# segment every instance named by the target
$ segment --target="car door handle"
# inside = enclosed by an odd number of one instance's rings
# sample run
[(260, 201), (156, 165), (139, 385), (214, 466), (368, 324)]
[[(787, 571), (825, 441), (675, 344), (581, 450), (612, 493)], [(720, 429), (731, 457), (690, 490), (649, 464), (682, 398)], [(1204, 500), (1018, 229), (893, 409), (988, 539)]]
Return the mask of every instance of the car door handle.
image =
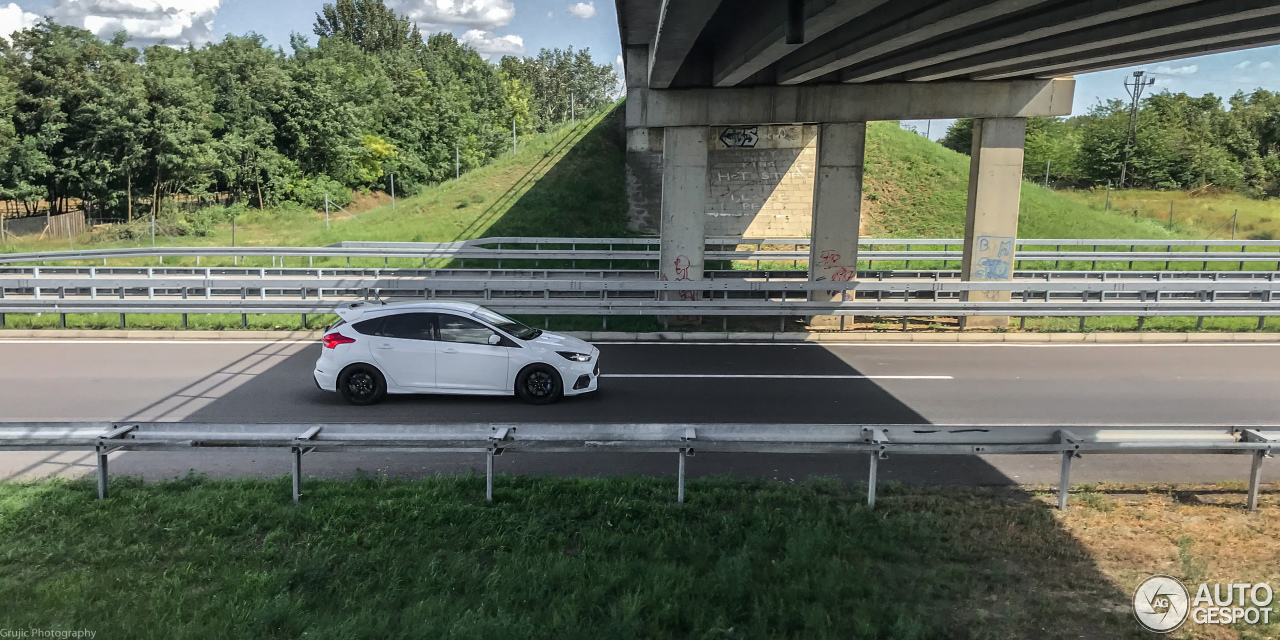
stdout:
[(454, 354), (458, 353), (457, 349), (453, 348), (448, 348), (443, 351), (443, 352), (447, 354)]
[(384, 343), (379, 345), (380, 350), (381, 349), (391, 349), (393, 348), (391, 344)]

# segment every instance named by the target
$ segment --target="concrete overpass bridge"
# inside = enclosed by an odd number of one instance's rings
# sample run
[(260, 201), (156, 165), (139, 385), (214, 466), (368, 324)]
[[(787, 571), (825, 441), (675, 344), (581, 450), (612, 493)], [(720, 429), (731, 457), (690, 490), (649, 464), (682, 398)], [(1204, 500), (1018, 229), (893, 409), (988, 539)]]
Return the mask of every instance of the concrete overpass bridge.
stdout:
[[(811, 280), (849, 280), (856, 271), (866, 122), (871, 120), (975, 118), (962, 273), (965, 280), (1006, 280), (1010, 275), (1017, 229), (1026, 117), (1069, 115), (1074, 91), (1072, 74), (1280, 43), (1280, 1), (1260, 0), (615, 0), (624, 54), (627, 98), (629, 220), (633, 229), (661, 234), (663, 278), (671, 280), (701, 280), (705, 236), (811, 237)], [(1008, 319), (994, 318), (976, 322), (999, 325)]]

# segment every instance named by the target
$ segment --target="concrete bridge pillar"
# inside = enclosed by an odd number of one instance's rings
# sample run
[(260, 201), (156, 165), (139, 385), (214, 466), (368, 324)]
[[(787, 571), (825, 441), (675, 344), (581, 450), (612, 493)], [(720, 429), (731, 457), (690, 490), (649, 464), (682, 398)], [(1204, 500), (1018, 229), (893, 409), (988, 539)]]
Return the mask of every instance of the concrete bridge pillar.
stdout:
[[(819, 128), (817, 150), (817, 167), (814, 175), (812, 215), (811, 250), (809, 272), (809, 281), (849, 281), (855, 279), (857, 270), (866, 129), (866, 122), (824, 123)], [(810, 299), (839, 300), (844, 298), (844, 291), (814, 291)], [(810, 319), (811, 326), (831, 326), (839, 324), (839, 316), (816, 316)]]
[[(963, 281), (1010, 281), (1012, 277), (1022, 181), (1026, 122), (1026, 118), (987, 118), (974, 120), (970, 174), (965, 231), (965, 240), (961, 276)], [(1009, 322), (1009, 316), (969, 317), (962, 321), (962, 327), (1004, 328)], [(1008, 301), (1010, 297), (1008, 292), (969, 292), (965, 300)]]
[(685, 127), (668, 127), (663, 131), (660, 235), (661, 241), (659, 273), (664, 281), (703, 280), (706, 218), (705, 212), (708, 194), (708, 126), (689, 126)]

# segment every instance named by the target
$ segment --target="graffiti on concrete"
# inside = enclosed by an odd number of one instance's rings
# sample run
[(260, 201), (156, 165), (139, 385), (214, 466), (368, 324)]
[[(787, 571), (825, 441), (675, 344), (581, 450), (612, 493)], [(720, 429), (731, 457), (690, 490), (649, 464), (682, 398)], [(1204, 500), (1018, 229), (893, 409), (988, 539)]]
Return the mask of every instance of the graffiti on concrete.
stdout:
[(719, 141), (727, 147), (736, 148), (754, 148), (759, 140), (758, 127), (726, 127), (719, 136)]
[(1013, 255), (1015, 239), (1011, 237), (995, 236), (977, 236), (974, 250), (974, 270), (971, 279), (979, 281), (1008, 280), (1011, 276)]

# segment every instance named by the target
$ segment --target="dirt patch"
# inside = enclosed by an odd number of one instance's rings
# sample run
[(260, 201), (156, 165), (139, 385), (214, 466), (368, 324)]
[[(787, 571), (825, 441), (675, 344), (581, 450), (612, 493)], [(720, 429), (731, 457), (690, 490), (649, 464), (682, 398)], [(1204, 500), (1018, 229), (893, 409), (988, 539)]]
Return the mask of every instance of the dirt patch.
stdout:
[(379, 191), (374, 191), (367, 193), (360, 191), (354, 191), (351, 203), (344, 208), (353, 215), (358, 215), (364, 212), (383, 206), (389, 206), (392, 201), (390, 194)]
[(885, 205), (899, 205), (908, 194), (898, 184), (881, 180), (864, 175), (864, 187), (862, 195), (862, 213), (860, 235), (882, 236), (888, 235), (885, 223)]

